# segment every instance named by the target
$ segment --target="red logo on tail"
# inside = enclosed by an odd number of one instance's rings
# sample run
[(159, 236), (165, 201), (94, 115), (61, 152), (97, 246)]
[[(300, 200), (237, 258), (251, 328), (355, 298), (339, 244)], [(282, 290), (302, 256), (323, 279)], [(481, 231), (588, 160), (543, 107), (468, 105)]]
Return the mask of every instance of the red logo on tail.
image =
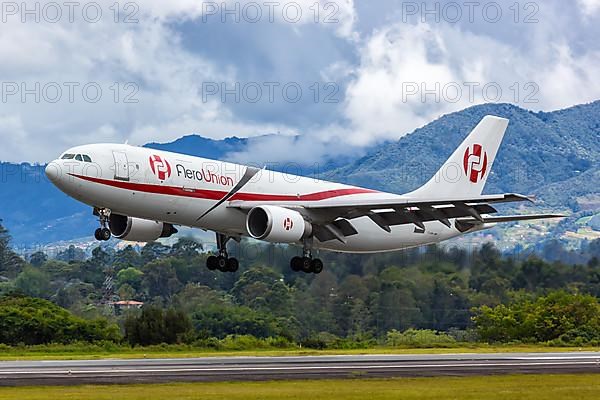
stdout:
[(170, 177), (171, 173), (171, 167), (169, 163), (166, 159), (162, 159), (159, 155), (152, 155), (149, 159), (150, 166), (152, 170), (152, 172), (156, 175), (159, 180), (163, 181)]
[(476, 183), (483, 179), (486, 173), (488, 160), (487, 155), (480, 144), (474, 144), (470, 147), (467, 147), (464, 154), (464, 161), (463, 165), (465, 173), (471, 182)]

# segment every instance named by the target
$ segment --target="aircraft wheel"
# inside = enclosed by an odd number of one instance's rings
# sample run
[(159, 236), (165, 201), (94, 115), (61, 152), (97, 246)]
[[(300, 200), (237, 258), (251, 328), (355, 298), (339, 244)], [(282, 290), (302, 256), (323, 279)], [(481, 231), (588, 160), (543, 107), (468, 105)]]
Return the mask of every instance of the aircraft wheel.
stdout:
[(217, 269), (219, 265), (217, 256), (212, 255), (208, 257), (206, 261), (206, 265), (209, 270), (213, 271)]
[(303, 257), (302, 259), (301, 270), (306, 273), (311, 273), (312, 271), (312, 262), (311, 258), (307, 257)]
[(107, 228), (101, 228), (99, 237), (104, 241), (108, 241), (111, 237), (111, 233), (109, 229)]
[(292, 258), (290, 262), (290, 266), (293, 271), (298, 272), (302, 270), (303, 263), (303, 259), (300, 257), (296, 256)]
[(101, 241), (103, 240), (101, 236), (101, 228), (97, 228), (94, 233), (94, 236), (97, 241)]
[(320, 259), (316, 258), (312, 260), (311, 265), (311, 269), (313, 273), (318, 274), (322, 272), (324, 265), (323, 267), (323, 263)]
[(235, 272), (238, 271), (239, 267), (239, 261), (235, 258), (232, 257), (232, 258), (227, 259), (227, 271), (231, 272)]
[(218, 270), (222, 272), (226, 272), (228, 271), (228, 267), (227, 258), (223, 256), (218, 256), (217, 259), (217, 266)]

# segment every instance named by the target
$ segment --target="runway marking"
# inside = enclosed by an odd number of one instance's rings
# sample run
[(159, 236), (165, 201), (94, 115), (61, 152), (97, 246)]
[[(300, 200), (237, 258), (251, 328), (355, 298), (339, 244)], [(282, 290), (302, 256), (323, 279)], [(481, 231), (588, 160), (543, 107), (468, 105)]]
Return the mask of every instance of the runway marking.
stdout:
[(457, 369), (466, 368), (497, 367), (546, 367), (597, 365), (600, 369), (600, 363), (596, 361), (580, 361), (578, 362), (543, 362), (521, 363), (479, 363), (457, 364), (422, 364), (400, 365), (356, 365), (322, 366), (256, 367), (237, 367), (203, 368), (141, 369), (120, 369), (116, 368), (108, 369), (86, 370), (56, 370), (22, 371), (0, 370), (0, 375), (72, 375), (76, 374), (85, 375), (98, 374), (167, 373), (198, 372), (239, 372), (262, 371), (292, 371), (296, 370), (300, 371), (313, 370), (346, 370), (350, 369), (359, 370), (392, 369), (424, 369), (447, 368)]

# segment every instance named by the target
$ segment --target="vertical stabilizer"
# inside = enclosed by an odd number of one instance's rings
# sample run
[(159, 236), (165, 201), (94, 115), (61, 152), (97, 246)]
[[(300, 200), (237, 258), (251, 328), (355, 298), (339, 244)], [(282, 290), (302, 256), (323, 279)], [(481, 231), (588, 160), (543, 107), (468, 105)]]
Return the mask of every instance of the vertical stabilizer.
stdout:
[(481, 121), (454, 152), (435, 175), (424, 186), (406, 195), (417, 198), (442, 198), (475, 197), (481, 195), (489, 175), (498, 150), (509, 122), (507, 119), (494, 116), (486, 116)]

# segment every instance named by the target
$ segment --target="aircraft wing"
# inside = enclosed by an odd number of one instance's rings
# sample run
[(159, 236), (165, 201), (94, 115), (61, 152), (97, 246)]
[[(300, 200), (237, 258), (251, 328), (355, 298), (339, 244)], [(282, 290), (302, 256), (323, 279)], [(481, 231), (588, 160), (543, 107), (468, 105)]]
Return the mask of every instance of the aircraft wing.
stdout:
[[(436, 199), (420, 199), (400, 196), (387, 198), (361, 199), (333, 199), (314, 202), (302, 202), (288, 201), (284, 202), (230, 201), (229, 207), (248, 210), (261, 205), (275, 205), (293, 209), (303, 214), (313, 223), (315, 236), (321, 241), (337, 239), (344, 242), (346, 237), (357, 233), (352, 224), (352, 220), (361, 217), (368, 217), (383, 230), (390, 232), (392, 226), (408, 224), (414, 224), (420, 231), (425, 229), (425, 222), (438, 221), (451, 228), (450, 219), (460, 219), (460, 226), (464, 227), (465, 231), (478, 225), (497, 222), (504, 222), (521, 219), (534, 219), (533, 216), (487, 217), (498, 211), (489, 204), (524, 201), (533, 201), (529, 197), (517, 194), (501, 194), (499, 195), (482, 195), (472, 198)], [(535, 218), (555, 218), (559, 215), (536, 215)]]
[(533, 198), (518, 194), (503, 194), (499, 195), (483, 195), (472, 198), (458, 198), (439, 199), (415, 198), (400, 196), (396, 196), (388, 198), (380, 198), (372, 199), (366, 198), (356, 199), (333, 198), (312, 203), (303, 201), (257, 201), (235, 200), (229, 202), (229, 207), (244, 209), (249, 209), (261, 205), (275, 205), (285, 207), (300, 207), (310, 210), (335, 210), (338, 212), (344, 210), (365, 209), (374, 210), (394, 208), (406, 208), (425, 205), (434, 206), (439, 206), (455, 204), (472, 204), (495, 203), (526, 201), (532, 202)]

